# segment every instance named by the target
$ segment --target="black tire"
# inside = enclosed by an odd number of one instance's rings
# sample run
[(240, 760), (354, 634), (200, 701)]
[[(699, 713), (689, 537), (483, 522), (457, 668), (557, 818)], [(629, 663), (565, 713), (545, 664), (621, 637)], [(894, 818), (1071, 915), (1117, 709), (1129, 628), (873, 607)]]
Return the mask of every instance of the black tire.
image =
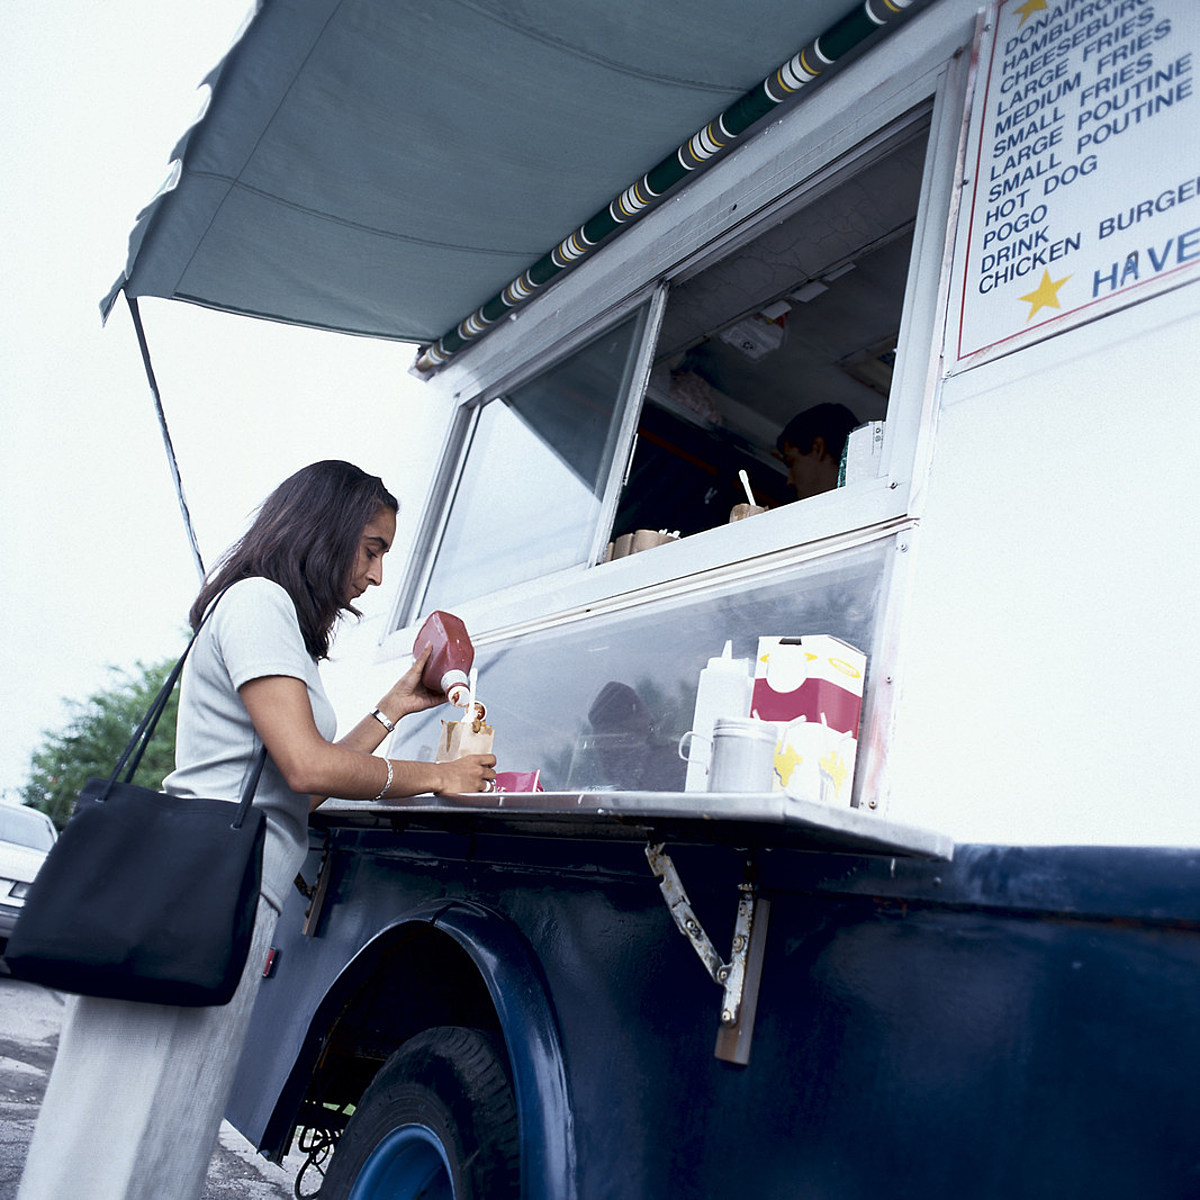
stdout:
[(478, 1030), (460, 1027), (437, 1027), (412, 1037), (389, 1058), (367, 1088), (339, 1140), (319, 1195), (322, 1200), (417, 1200), (518, 1200), (520, 1187), (517, 1110), (503, 1050), (497, 1040)]

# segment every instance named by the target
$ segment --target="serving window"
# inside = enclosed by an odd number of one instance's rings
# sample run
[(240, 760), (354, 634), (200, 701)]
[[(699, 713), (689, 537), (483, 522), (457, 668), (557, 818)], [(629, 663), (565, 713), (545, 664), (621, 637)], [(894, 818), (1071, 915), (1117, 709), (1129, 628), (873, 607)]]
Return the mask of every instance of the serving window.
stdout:
[[(686, 537), (728, 522), (735, 507), (749, 502), (738, 472), (745, 472), (756, 507), (773, 509), (798, 501), (776, 443), (791, 418), (818, 405), (840, 405), (854, 427), (886, 422), (929, 128), (928, 117), (908, 125), (851, 175), (808, 199), (749, 242), (671, 287), (640, 420), (632, 466), (615, 515), (614, 540), (640, 530), (660, 530)], [(886, 424), (858, 432), (841, 478), (850, 482), (876, 470)], [(831, 457), (842, 459), (840, 443)]]
[[(850, 414), (848, 445), (829, 444), (825, 456), (837, 459), (823, 489), (853, 491), (858, 482), (880, 475), (897, 357), (903, 354), (904, 308), (931, 124), (928, 102), (775, 202), (772, 210), (665, 273), (666, 300), (641, 303), (555, 363), (461, 406), (394, 624), (399, 628), (433, 608), (461, 608), (478, 600), (492, 620), (496, 596), (514, 596), (500, 625), (512, 622), (534, 582), (593, 567), (603, 573), (607, 561), (667, 543), (700, 541), (707, 530), (725, 526), (752, 495), (757, 512), (801, 506), (776, 440), (792, 417), (817, 405), (837, 405)], [(842, 528), (859, 527), (879, 518), (850, 517), (847, 503)], [(797, 545), (796, 525), (779, 531), (781, 545)], [(818, 533), (800, 533), (799, 541), (831, 532), (828, 517)], [(689, 574), (689, 565), (676, 558), (675, 574)]]

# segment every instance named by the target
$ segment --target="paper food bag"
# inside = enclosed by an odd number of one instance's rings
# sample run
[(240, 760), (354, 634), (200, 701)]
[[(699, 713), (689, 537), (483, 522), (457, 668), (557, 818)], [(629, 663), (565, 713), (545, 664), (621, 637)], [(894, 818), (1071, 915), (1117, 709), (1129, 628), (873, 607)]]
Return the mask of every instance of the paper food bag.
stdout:
[(447, 762), (467, 755), (493, 753), (494, 728), (481, 720), (467, 721), (442, 721), (442, 730), (435, 757), (435, 762)]
[[(761, 720), (788, 723), (777, 754), (777, 788), (797, 797), (849, 805), (862, 705), (866, 654), (830, 635), (810, 635), (802, 637), (759, 637), (750, 715)], [(821, 775), (820, 761), (826, 760), (825, 777)]]

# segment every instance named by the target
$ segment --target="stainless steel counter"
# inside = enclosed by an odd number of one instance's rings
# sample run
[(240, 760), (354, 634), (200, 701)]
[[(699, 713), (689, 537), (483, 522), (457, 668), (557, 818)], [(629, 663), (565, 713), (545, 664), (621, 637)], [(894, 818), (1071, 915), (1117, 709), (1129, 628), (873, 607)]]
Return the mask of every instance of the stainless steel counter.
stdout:
[(446, 796), (427, 795), (383, 802), (326, 801), (310, 818), (317, 827), (393, 827), (587, 839), (719, 843), (750, 847), (774, 846), (813, 851), (951, 860), (955, 843), (943, 834), (895, 822), (858, 810), (793, 799), (781, 793), (613, 792), (581, 793), (499, 793)]

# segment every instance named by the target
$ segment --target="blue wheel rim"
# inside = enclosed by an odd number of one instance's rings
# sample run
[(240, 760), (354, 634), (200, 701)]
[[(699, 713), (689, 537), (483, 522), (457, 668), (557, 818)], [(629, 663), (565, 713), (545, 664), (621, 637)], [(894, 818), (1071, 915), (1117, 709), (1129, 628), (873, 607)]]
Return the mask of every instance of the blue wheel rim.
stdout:
[(372, 1152), (355, 1182), (348, 1200), (454, 1200), (454, 1190), (448, 1159), (440, 1139), (427, 1127), (419, 1125), (404, 1125), (393, 1130), (383, 1138)]

